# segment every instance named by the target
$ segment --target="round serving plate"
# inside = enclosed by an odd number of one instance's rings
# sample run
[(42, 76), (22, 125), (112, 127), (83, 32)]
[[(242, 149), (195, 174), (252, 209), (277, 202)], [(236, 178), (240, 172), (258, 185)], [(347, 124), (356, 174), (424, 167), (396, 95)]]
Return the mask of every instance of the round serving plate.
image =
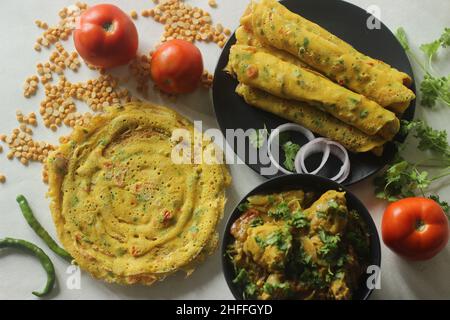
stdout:
[[(372, 57), (383, 61), (413, 77), (412, 67), (405, 52), (394, 35), (384, 24), (380, 22), (380, 29), (368, 29), (367, 22), (371, 15), (361, 8), (346, 2), (338, 0), (283, 0), (282, 4), (292, 11), (320, 25), (335, 35), (348, 42), (358, 50)], [(281, 172), (264, 172), (263, 168), (271, 167), (266, 158), (259, 155), (267, 151), (267, 142), (256, 156), (247, 151), (254, 149), (247, 136), (244, 148), (238, 145), (233, 135), (226, 136), (227, 129), (237, 130), (260, 129), (266, 127), (269, 131), (274, 129), (288, 121), (272, 114), (249, 106), (235, 91), (238, 82), (231, 76), (224, 71), (228, 61), (231, 46), (237, 41), (234, 34), (224, 48), (215, 71), (212, 95), (215, 112), (219, 126), (227, 141), (239, 158), (256, 172), (268, 178), (285, 175)], [(387, 143), (383, 156), (379, 157), (371, 153), (359, 154), (350, 154), (351, 168), (351, 174), (343, 184), (350, 185), (361, 181), (376, 173), (392, 160), (395, 154), (395, 147), (393, 143)], [(341, 164), (337, 158), (331, 157), (325, 168), (318, 174), (329, 177), (333, 176), (339, 171)], [(415, 100), (403, 115), (403, 120), (413, 120), (415, 111)], [(312, 168), (316, 167), (320, 162), (321, 156), (317, 155), (311, 157), (306, 164)], [(306, 142), (301, 136), (293, 134), (291, 139), (301, 145)], [(397, 136), (395, 141), (401, 141), (405, 137)], [(410, 87), (415, 93), (415, 83)], [(281, 162), (285, 161), (281, 156)]]

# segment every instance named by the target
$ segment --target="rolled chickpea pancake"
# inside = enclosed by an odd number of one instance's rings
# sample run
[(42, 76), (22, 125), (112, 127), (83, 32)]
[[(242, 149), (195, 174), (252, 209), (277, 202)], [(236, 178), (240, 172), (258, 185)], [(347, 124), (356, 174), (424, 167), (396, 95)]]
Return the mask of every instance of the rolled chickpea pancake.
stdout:
[(400, 122), (394, 113), (385, 109), (376, 103), (370, 100), (304, 68), (282, 60), (268, 53), (262, 48), (240, 45), (234, 45), (231, 49), (230, 53), (228, 70), (237, 77), (238, 81), (249, 86), (265, 91), (280, 98), (305, 102), (358, 129), (368, 135), (377, 135), (387, 140), (392, 140), (399, 130)]
[[(218, 240), (217, 225), (223, 214), (226, 188), (232, 181), (224, 164), (175, 164), (171, 157), (174, 146), (182, 142), (191, 148), (195, 141), (173, 139), (172, 132), (177, 129), (184, 129), (193, 137), (194, 129), (190, 122), (175, 112), (164, 107), (135, 103), (124, 106), (111, 108), (104, 114), (94, 117), (85, 127), (77, 127), (71, 135), (68, 143), (62, 145), (48, 158), (49, 176), (49, 195), (51, 199), (51, 209), (59, 239), (80, 267), (99, 279), (120, 284), (133, 284), (138, 283), (149, 285), (179, 270), (183, 270), (190, 274), (198, 263), (216, 249)], [(202, 147), (207, 148), (213, 143), (204, 136)]]
[(408, 88), (412, 83), (411, 77), (405, 73), (399, 71), (385, 63), (367, 56), (359, 52), (349, 44), (335, 36), (320, 26), (290, 11), (276, 0), (261, 0), (250, 5), (242, 20), (247, 26), (251, 26), (254, 34), (263, 42), (281, 50), (288, 52), (297, 57), (303, 62), (338, 83), (369, 98), (384, 107), (398, 113), (403, 113), (415, 98), (415, 94)]
[(311, 106), (306, 103), (279, 98), (263, 91), (247, 86), (243, 84), (239, 84), (236, 91), (250, 105), (260, 109), (271, 113), (303, 126), (315, 133), (341, 143), (347, 149), (352, 152), (358, 153), (371, 152), (379, 156), (383, 154), (383, 148), (386, 141), (377, 136), (369, 136), (354, 128), (342, 122), (328, 114)]
[(243, 26), (240, 26), (235, 33), (236, 39), (236, 43), (240, 45), (244, 45), (256, 47), (261, 48), (266, 52), (281, 59), (282, 60), (290, 63), (304, 68), (308, 68), (306, 64), (302, 62), (296, 57), (285, 51), (280, 50), (263, 43), (249, 30)]

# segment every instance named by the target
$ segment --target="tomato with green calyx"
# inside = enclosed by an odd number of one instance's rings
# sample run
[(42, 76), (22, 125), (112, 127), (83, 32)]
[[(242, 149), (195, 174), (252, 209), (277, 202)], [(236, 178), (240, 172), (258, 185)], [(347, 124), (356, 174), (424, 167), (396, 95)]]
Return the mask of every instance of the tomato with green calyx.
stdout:
[(404, 257), (411, 260), (426, 260), (430, 259), (439, 253), (447, 244), (449, 237), (449, 225), (448, 220), (442, 208), (435, 201), (425, 198), (406, 198), (393, 203), (389, 205), (384, 214), (382, 221), (382, 237), (384, 242), (391, 250)]

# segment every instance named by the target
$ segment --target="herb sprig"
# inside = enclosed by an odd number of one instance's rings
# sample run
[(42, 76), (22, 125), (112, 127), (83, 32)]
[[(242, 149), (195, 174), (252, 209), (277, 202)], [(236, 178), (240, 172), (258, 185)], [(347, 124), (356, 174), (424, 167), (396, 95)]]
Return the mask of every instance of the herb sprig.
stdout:
[(283, 163), (286, 169), (290, 171), (295, 171), (295, 158), (300, 149), (300, 147), (298, 144), (294, 143), (291, 141), (286, 141), (282, 146), (283, 150), (285, 154), (285, 159), (284, 163)]
[[(438, 195), (428, 193), (428, 189), (433, 182), (440, 180), (450, 175), (450, 146), (448, 142), (447, 132), (433, 129), (422, 120), (417, 120), (410, 122), (402, 121), (402, 133), (409, 133), (415, 138), (419, 150), (424, 152), (430, 156), (417, 163), (413, 163), (402, 157), (399, 152), (395, 159), (389, 166), (385, 173), (381, 175), (374, 180), (377, 197), (391, 201), (396, 201), (403, 198), (412, 197), (418, 194), (424, 197), (428, 197), (440, 203), (444, 210), (450, 218), (450, 206), (445, 202), (440, 200)], [(433, 176), (425, 169), (431, 167), (441, 170), (437, 175)]]
[(420, 50), (424, 53), (428, 60), (427, 64), (423, 64), (417, 57), (411, 49), (406, 32), (403, 28), (399, 28), (396, 33), (397, 38), (404, 49), (411, 58), (418, 64), (425, 74), (420, 86), (420, 89), (422, 96), (421, 104), (426, 107), (432, 108), (436, 105), (437, 101), (441, 101), (445, 104), (450, 107), (450, 75), (446, 76), (436, 76), (433, 67), (433, 61), (440, 48), (445, 48), (450, 47), (450, 28), (445, 28), (440, 38), (430, 43), (424, 44), (420, 46)]
[(252, 131), (249, 137), (250, 144), (256, 149), (258, 149), (262, 148), (264, 144), (267, 139), (268, 135), (268, 131), (266, 126), (265, 124), (263, 129), (259, 129)]
[[(423, 159), (414, 164), (401, 154), (403, 147), (401, 145), (394, 160), (383, 174), (374, 180), (375, 188), (377, 197), (393, 201), (418, 195), (432, 199), (439, 203), (450, 219), (450, 205), (439, 198), (439, 196), (430, 192), (429, 188), (435, 181), (440, 180), (450, 175), (450, 149), (447, 132), (443, 130), (436, 130), (427, 125), (422, 119), (409, 122), (403, 120), (401, 131), (403, 135), (410, 134), (416, 140), (418, 149), (424, 153)], [(422, 63), (413, 52), (410, 46), (406, 32), (403, 28), (399, 28), (396, 33), (397, 38), (406, 52), (420, 67), (424, 73), (424, 78), (420, 86), (422, 97), (421, 104), (426, 107), (434, 107), (439, 101), (450, 107), (450, 75), (443, 77), (434, 75), (433, 60), (440, 49), (450, 47), (450, 28), (445, 28), (440, 38), (432, 42), (421, 45), (420, 50), (424, 53), (428, 60), (426, 64)], [(430, 167), (440, 170), (438, 174), (432, 177), (426, 169)]]

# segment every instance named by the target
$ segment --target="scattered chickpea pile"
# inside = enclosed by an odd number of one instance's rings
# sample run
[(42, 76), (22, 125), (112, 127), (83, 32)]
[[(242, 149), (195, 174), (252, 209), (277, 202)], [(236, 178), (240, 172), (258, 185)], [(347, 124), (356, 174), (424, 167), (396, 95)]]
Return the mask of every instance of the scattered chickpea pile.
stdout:
[[(82, 124), (92, 116), (89, 114), (81, 115), (76, 112), (76, 108), (70, 98), (77, 95), (77, 88), (83, 84), (70, 85), (70, 90), (68, 89), (67, 82), (63, 76), (64, 70), (69, 69), (76, 72), (81, 65), (77, 52), (70, 54), (65, 50), (60, 41), (68, 40), (74, 29), (76, 18), (82, 14), (87, 8), (87, 4), (79, 2), (74, 6), (62, 9), (59, 13), (60, 21), (56, 26), (50, 26), (45, 22), (39, 20), (35, 21), (36, 26), (44, 30), (41, 36), (37, 38), (34, 49), (40, 53), (43, 47), (48, 48), (55, 46), (56, 50), (52, 52), (48, 62), (37, 64), (37, 74), (26, 79), (23, 88), (25, 97), (30, 98), (36, 94), (40, 81), (45, 87), (45, 99), (41, 102), (40, 113), (44, 120), (45, 126), (55, 131), (61, 123), (71, 126)], [(44, 163), (50, 151), (56, 148), (47, 142), (33, 140), (32, 136), (33, 132), (30, 126), (37, 126), (37, 120), (34, 111), (25, 116), (21, 111), (16, 111), (16, 118), (20, 125), (12, 131), (10, 135), (0, 134), (0, 139), (10, 147), (6, 157), (11, 160), (17, 158), (23, 165), (27, 165), (31, 161)], [(102, 89), (105, 83), (109, 84), (109, 79), (101, 79), (102, 85), (91, 90), (87, 83), (85, 93), (101, 95), (109, 89)], [(102, 97), (98, 99), (89, 100), (91, 109), (99, 109), (98, 103), (113, 102), (118, 94), (114, 94), (112, 98)], [(48, 84), (53, 78), (53, 73), (61, 76), (59, 85), (54, 86)], [(48, 177), (46, 165), (44, 165), (43, 176), (44, 183), (48, 183)], [(0, 183), (6, 182), (6, 177), (0, 173)], [(88, 101), (87, 97), (83, 94), (83, 101)], [(4, 148), (0, 146), (0, 153)]]
[(24, 92), (24, 96), (27, 98), (31, 98), (30, 97), (35, 95), (38, 89), (39, 78), (35, 75), (34, 76), (28, 77), (25, 81), (23, 88)]
[[(60, 22), (55, 26), (50, 26), (45, 22), (39, 20), (35, 21), (36, 26), (44, 31), (37, 40), (33, 49), (41, 53), (43, 47), (49, 49), (54, 46), (55, 48), (47, 62), (36, 64), (36, 74), (26, 79), (23, 88), (25, 97), (30, 98), (36, 94), (41, 82), (45, 90), (45, 98), (41, 101), (39, 111), (45, 126), (55, 132), (63, 124), (70, 127), (81, 126), (87, 123), (94, 115), (89, 112), (82, 114), (77, 111), (76, 101), (81, 101), (87, 104), (93, 112), (102, 112), (106, 107), (135, 100), (127, 89), (120, 88), (118, 79), (108, 74), (102, 69), (86, 64), (91, 70), (97, 70), (101, 75), (96, 79), (92, 79), (85, 82), (71, 83), (65, 78), (64, 73), (67, 69), (77, 72), (81, 65), (81, 60), (76, 52), (70, 53), (66, 51), (61, 42), (69, 39), (73, 32), (76, 19), (88, 8), (87, 4), (79, 2), (76, 5), (64, 8), (59, 12)], [(145, 10), (140, 14), (144, 17), (151, 17), (156, 21), (165, 25), (165, 31), (161, 39), (161, 43), (174, 39), (183, 39), (192, 43), (196, 41), (215, 42), (218, 46), (223, 47), (231, 31), (218, 24), (214, 27), (209, 13), (199, 8), (192, 7), (181, 0), (152, 0), (157, 6), (153, 9)], [(19, 127), (12, 130), (10, 135), (1, 134), (0, 138), (9, 148), (7, 158), (11, 160), (18, 159), (23, 165), (27, 165), (31, 162), (38, 162), (43, 163), (43, 169), (42, 176), (44, 183), (48, 183), (48, 171), (46, 159), (50, 151), (55, 150), (55, 146), (43, 141), (36, 141), (32, 138), (33, 132), (32, 128), (38, 124), (35, 112), (25, 115), (20, 111), (16, 111), (16, 118), (19, 123)], [(129, 64), (130, 75), (137, 82), (137, 91), (146, 96), (148, 91), (151, 77), (149, 72), (152, 52), (148, 55), (141, 55)], [(213, 79), (212, 74), (205, 70), (202, 77), (202, 85), (207, 88), (211, 86)], [(140, 16), (134, 9), (129, 15), (135, 20)], [(218, 3), (214, 0), (208, 0), (210, 7), (216, 8)], [(68, 137), (60, 136), (59, 143), (68, 143)], [(5, 175), (0, 174), (0, 183), (6, 183)], [(59, 78), (58, 84), (51, 84), (55, 77)], [(0, 154), (4, 148), (0, 146)]]
[(83, 115), (78, 112), (76, 106), (74, 99), (84, 102), (95, 112), (102, 112), (106, 107), (131, 101), (131, 96), (128, 90), (119, 88), (117, 79), (110, 75), (101, 75), (98, 79), (88, 80), (87, 82), (73, 83), (70, 82), (62, 75), (57, 85), (46, 85), (45, 90), (46, 97), (41, 103), (39, 111), (44, 121), (44, 125), (54, 131), (63, 124), (72, 127), (85, 124), (93, 115), (88, 112)]
[(78, 57), (78, 53), (74, 52), (70, 54), (63, 48), (61, 44), (57, 44), (58, 51), (54, 51), (51, 55), (49, 61), (45, 63), (39, 63), (36, 65), (37, 73), (40, 77), (40, 82), (44, 85), (53, 80), (53, 73), (55, 73), (62, 76), (67, 68), (75, 72), (81, 67), (81, 63)]
[(140, 55), (130, 63), (129, 68), (130, 75), (133, 77), (137, 84), (137, 91), (147, 97), (149, 86), (149, 82), (151, 81), (150, 68), (151, 58), (152, 52), (148, 55)]
[(69, 39), (74, 29), (77, 17), (81, 15), (88, 7), (86, 3), (77, 2), (75, 6), (72, 6), (68, 8), (64, 8), (59, 12), (59, 16), (61, 19), (57, 25), (49, 27), (48, 24), (39, 20), (36, 20), (35, 23), (38, 27), (44, 30), (43, 34), (37, 38), (34, 47), (35, 50), (39, 52), (42, 50), (42, 47), (49, 48), (53, 45), (62, 40), (64, 41)]
[[(40, 48), (36, 51), (41, 51), (41, 46), (49, 47), (54, 44), (55, 49), (50, 56), (49, 61), (36, 64), (37, 74), (26, 79), (24, 86), (24, 96), (28, 98), (36, 94), (40, 82), (45, 87), (45, 98), (41, 101), (39, 111), (45, 126), (54, 132), (63, 124), (72, 127), (85, 124), (94, 116), (89, 112), (82, 114), (77, 111), (75, 100), (84, 102), (95, 112), (103, 111), (105, 107), (130, 101), (131, 97), (127, 89), (120, 89), (118, 80), (110, 75), (105, 75), (103, 70), (95, 69), (102, 73), (99, 78), (79, 83), (70, 83), (64, 76), (65, 70), (69, 69), (75, 72), (80, 68), (81, 62), (76, 52), (68, 53), (59, 40), (65, 40), (71, 35), (75, 20), (88, 6), (79, 2), (75, 8), (66, 8), (60, 11), (59, 15), (61, 19), (57, 27), (49, 27), (47, 23), (40, 21), (36, 21), (37, 26), (45, 30), (43, 36), (36, 41)], [(17, 158), (23, 165), (27, 165), (31, 161), (44, 163), (42, 176), (44, 183), (48, 182), (47, 166), (45, 162), (49, 152), (55, 149), (51, 144), (41, 141), (33, 141), (32, 136), (33, 132), (30, 126), (37, 126), (36, 114), (32, 112), (25, 116), (21, 111), (17, 111), (16, 118), (20, 124), (19, 128), (14, 129), (10, 135), (0, 135), (0, 139), (10, 148), (6, 158), (11, 160)], [(55, 74), (59, 76), (59, 82), (54, 85), (50, 84)], [(6, 177), (0, 174), (0, 183), (6, 182)], [(60, 137), (60, 143), (66, 142), (67, 137)]]
[[(182, 39), (191, 42), (200, 41), (213, 42), (223, 48), (226, 42), (227, 38), (232, 32), (228, 29), (224, 28), (221, 24), (213, 25), (211, 15), (203, 9), (191, 6), (185, 3), (181, 0), (165, 0), (152, 9), (144, 11), (140, 14), (144, 17), (151, 17), (156, 21), (163, 24), (165, 31), (160, 40), (163, 43), (175, 39)], [(214, 0), (209, 4), (213, 7), (218, 6)]]
[(208, 89), (212, 86), (213, 80), (213, 75), (211, 74), (206, 70), (204, 70), (202, 77), (202, 85), (207, 89)]
[(106, 107), (132, 101), (131, 94), (128, 89), (122, 88), (119, 87), (119, 80), (111, 75), (107, 74), (108, 75), (100, 75), (100, 77), (96, 79), (91, 79), (86, 82), (72, 84), (70, 87), (70, 93), (74, 95), (75, 98), (86, 103), (94, 112), (102, 112)]
[(67, 68), (75, 72), (78, 70), (81, 65), (81, 61), (80, 61), (78, 53), (74, 51), (70, 54), (67, 52), (61, 43), (57, 42), (56, 45), (56, 50), (52, 52), (49, 61), (54, 65), (62, 70), (64, 70)]
[[(46, 142), (33, 140), (32, 136), (33, 132), (31, 128), (23, 123), (17, 128), (13, 129), (10, 135), (8, 136), (4, 134), (0, 135), (0, 140), (7, 144), (10, 150), (7, 154), (7, 158), (11, 160), (15, 158), (19, 160), (24, 165), (28, 165), (30, 161), (44, 163), (50, 151), (54, 150), (54, 146)], [(2, 183), (6, 182), (6, 178), (2, 179), (0, 174), (0, 182)], [(43, 172), (43, 179), (45, 174)], [(48, 180), (42, 179), (46, 182)]]
[(37, 122), (36, 115), (34, 112), (29, 113), (27, 116), (23, 115), (23, 114), (19, 109), (16, 113), (16, 120), (22, 125), (26, 125), (37, 126)]

